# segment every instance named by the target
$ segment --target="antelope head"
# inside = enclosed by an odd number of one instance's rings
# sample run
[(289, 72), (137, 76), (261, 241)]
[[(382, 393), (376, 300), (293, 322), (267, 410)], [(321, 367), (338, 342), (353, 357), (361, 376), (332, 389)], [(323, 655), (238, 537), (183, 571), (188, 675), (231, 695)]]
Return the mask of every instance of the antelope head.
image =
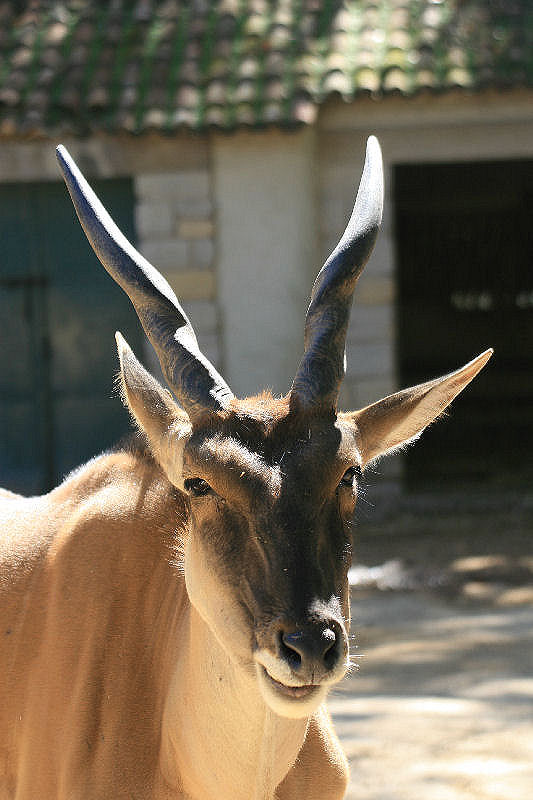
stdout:
[(119, 231), (64, 148), (58, 147), (58, 156), (71, 197), (84, 230), (103, 266), (130, 297), (147, 335), (155, 349), (173, 396), (142, 367), (123, 338), (117, 334), (124, 399), (169, 480), (189, 497), (190, 510), (184, 549), (184, 573), (190, 600), (235, 665), (257, 682), (266, 704), (280, 716), (306, 717), (320, 705), (329, 687), (341, 679), (348, 665), (349, 593), (347, 573), (351, 560), (351, 522), (357, 498), (358, 476), (371, 461), (417, 438), (479, 371), (491, 355), (490, 350), (452, 374), (392, 395), (356, 412), (344, 413), (337, 411), (338, 390), (345, 371), (345, 340), (354, 287), (373, 247), (382, 216), (383, 186), (381, 154), (376, 138), (368, 140), (365, 166), (354, 208), (344, 235), (316, 278), (306, 319), (304, 352), (289, 394), (278, 400), (266, 394), (239, 400), (199, 349), (195, 333), (168, 282), (132, 246)]

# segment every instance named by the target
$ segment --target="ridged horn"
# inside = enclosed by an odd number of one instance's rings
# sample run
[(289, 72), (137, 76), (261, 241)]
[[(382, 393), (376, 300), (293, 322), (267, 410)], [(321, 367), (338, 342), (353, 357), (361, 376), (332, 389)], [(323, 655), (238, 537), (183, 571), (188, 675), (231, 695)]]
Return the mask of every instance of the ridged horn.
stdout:
[(79, 220), (92, 247), (106, 270), (130, 298), (144, 329), (158, 356), (164, 376), (192, 420), (206, 413), (226, 410), (234, 396), (227, 384), (199, 349), (196, 336), (190, 322), (167, 281), (130, 243), (115, 224), (65, 148), (61, 144), (57, 149), (57, 157)]
[(353, 211), (345, 231), (337, 246), (327, 260), (315, 280), (306, 317), (304, 340), (304, 353), (293, 382), (291, 393), (305, 408), (318, 407), (336, 409), (340, 385), (345, 373), (345, 341), (355, 284), (372, 251), (381, 222), (383, 205), (383, 167), (380, 147), (376, 137), (369, 137), (367, 144), (365, 164)]

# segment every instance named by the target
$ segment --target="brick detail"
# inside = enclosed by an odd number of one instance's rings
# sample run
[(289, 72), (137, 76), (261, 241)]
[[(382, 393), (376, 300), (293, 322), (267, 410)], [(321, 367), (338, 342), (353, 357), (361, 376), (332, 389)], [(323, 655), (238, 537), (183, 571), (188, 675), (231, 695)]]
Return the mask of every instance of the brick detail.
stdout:
[(214, 235), (214, 227), (213, 222), (209, 219), (180, 219), (177, 228), (177, 236), (184, 239), (211, 239)]
[(347, 375), (368, 378), (386, 378), (393, 374), (394, 367), (392, 350), (387, 342), (379, 343), (359, 343), (348, 360), (347, 367)]
[(140, 250), (147, 259), (164, 274), (181, 302), (196, 332), (200, 347), (209, 360), (220, 368), (222, 349), (220, 339), (218, 308), (216, 300), (216, 280), (214, 268), (214, 245), (215, 227), (212, 217), (213, 207), (208, 169), (199, 169), (138, 175), (135, 186), (137, 199), (136, 219)]
[(189, 250), (186, 242), (178, 239), (150, 239), (144, 241), (142, 247), (143, 254), (156, 268), (165, 273), (169, 271), (185, 270), (190, 266), (189, 257)]
[[(187, 271), (166, 272), (166, 277), (172, 287), (180, 300), (186, 301), (201, 300), (214, 300), (216, 292), (216, 285), (215, 276), (212, 271), (192, 270), (185, 270)], [(192, 318), (191, 321), (194, 328), (199, 333), (198, 326)]]
[(138, 175), (137, 186), (138, 197), (141, 202), (155, 203), (159, 204), (165, 202), (180, 216), (187, 218), (202, 218), (209, 217), (212, 212), (212, 206), (210, 197), (209, 176), (207, 170), (164, 174), (150, 174)]
[(369, 273), (361, 278), (356, 287), (356, 303), (360, 305), (378, 306), (382, 306), (386, 304), (393, 304), (395, 299), (395, 283), (392, 277), (378, 276), (374, 276)]
[(136, 205), (135, 212), (135, 222), (137, 234), (141, 239), (149, 239), (152, 237), (161, 235), (165, 237), (169, 237), (173, 234), (174, 217), (171, 207), (165, 203), (155, 203), (145, 202)]
[(356, 352), (359, 343), (386, 341), (390, 340), (394, 333), (394, 310), (392, 304), (380, 305), (364, 305), (356, 301), (352, 309), (347, 338), (347, 353)]

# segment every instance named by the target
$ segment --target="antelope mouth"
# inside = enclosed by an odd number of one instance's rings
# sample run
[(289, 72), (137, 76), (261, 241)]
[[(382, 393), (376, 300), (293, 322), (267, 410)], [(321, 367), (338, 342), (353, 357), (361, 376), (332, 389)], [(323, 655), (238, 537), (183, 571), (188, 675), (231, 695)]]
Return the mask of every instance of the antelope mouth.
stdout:
[(307, 717), (315, 711), (325, 699), (329, 687), (323, 683), (315, 683), (309, 684), (292, 682), (296, 676), (286, 675), (278, 675), (282, 680), (274, 678), (267, 668), (261, 663), (256, 661), (256, 667), (260, 690), (266, 705), (279, 716), (296, 719)]
[(265, 667), (262, 666), (263, 674), (270, 686), (286, 698), (294, 699), (298, 700), (299, 699), (309, 698), (312, 694), (317, 692), (321, 688), (318, 684), (298, 685), (287, 685), (273, 678), (268, 672)]

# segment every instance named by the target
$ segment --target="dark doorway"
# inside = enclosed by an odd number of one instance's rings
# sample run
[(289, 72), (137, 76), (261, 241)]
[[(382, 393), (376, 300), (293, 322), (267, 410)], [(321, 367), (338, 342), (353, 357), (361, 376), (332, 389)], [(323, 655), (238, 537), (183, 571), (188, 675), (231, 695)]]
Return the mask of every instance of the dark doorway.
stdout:
[[(113, 390), (113, 381), (117, 368), (114, 333), (119, 328), (138, 350), (142, 345), (141, 331), (128, 299), (109, 277), (94, 255), (80, 226), (63, 183), (0, 184), (0, 239), (2, 251), (0, 266), (0, 315), (2, 335), (0, 345), (0, 485), (26, 494), (37, 493), (50, 489), (71, 469), (112, 444), (126, 432), (129, 426), (128, 416)], [(133, 239), (133, 189), (131, 179), (93, 181), (96, 189), (127, 236)]]
[(406, 477), (410, 488), (436, 488), (443, 479), (448, 487), (453, 484), (508, 489), (533, 486), (533, 233), (533, 161), (447, 164), (397, 166), (394, 171), (395, 217), (399, 272), (399, 361), (402, 385), (409, 385), (452, 371), (491, 345), (496, 353), (487, 367), (453, 404), (450, 421), (441, 421), (426, 432), (419, 443), (406, 454)]

